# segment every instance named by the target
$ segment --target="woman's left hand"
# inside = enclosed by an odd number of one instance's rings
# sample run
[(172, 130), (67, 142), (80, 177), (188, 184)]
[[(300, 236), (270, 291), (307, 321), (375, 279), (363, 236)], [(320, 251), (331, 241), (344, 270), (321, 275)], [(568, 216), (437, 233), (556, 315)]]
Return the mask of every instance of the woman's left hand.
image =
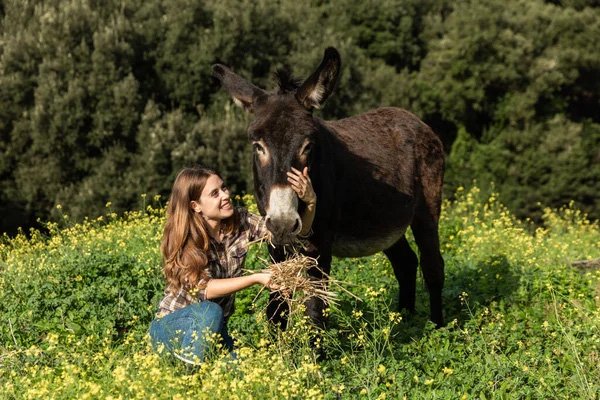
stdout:
[(292, 167), (290, 172), (287, 173), (288, 177), (288, 181), (293, 189), (297, 194), (300, 199), (307, 204), (310, 205), (310, 204), (315, 205), (316, 203), (316, 195), (312, 186), (312, 183), (308, 174), (308, 169), (306, 166), (302, 172)]

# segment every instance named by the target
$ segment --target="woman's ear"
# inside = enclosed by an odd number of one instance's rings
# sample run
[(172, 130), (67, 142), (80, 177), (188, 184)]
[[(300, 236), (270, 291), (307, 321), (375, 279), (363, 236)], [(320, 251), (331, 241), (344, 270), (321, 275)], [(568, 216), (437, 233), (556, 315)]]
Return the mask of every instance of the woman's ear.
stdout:
[(191, 208), (197, 213), (201, 213), (201, 208), (199, 203), (195, 201), (191, 201), (190, 204)]

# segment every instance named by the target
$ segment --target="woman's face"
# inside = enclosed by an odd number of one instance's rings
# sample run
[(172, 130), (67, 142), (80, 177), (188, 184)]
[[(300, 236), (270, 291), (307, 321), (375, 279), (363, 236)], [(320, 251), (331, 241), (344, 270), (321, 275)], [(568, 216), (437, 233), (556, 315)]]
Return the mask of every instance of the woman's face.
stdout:
[(200, 200), (198, 204), (200, 212), (205, 219), (210, 220), (216, 220), (220, 221), (232, 216), (234, 212), (234, 209), (230, 199), (229, 190), (225, 187), (224, 183), (220, 177), (216, 175), (211, 175), (207, 180), (204, 188), (201, 194)]

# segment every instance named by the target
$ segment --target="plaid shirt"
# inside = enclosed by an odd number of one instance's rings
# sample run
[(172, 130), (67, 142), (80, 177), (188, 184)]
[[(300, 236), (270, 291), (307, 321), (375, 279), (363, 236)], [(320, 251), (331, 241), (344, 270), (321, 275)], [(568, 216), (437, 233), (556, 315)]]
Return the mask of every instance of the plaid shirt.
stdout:
[[(246, 209), (238, 208), (240, 219), (240, 225), (237, 232), (225, 236), (222, 242), (210, 241), (207, 270), (209, 278), (200, 281), (195, 288), (183, 287), (176, 291), (167, 288), (164, 297), (159, 305), (158, 318), (196, 302), (205, 300), (205, 289), (208, 282), (211, 278), (228, 278), (237, 277), (243, 274), (242, 270), (248, 249), (248, 243), (261, 238), (267, 234), (264, 218), (254, 214), (249, 213)], [(222, 308), (226, 319), (234, 312), (235, 293), (226, 296), (211, 300), (218, 303)]]

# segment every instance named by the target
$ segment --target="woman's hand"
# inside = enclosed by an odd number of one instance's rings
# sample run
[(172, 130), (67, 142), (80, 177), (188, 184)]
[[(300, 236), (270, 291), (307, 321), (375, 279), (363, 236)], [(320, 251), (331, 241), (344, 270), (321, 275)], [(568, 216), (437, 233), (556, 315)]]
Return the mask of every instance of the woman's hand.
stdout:
[(282, 289), (281, 285), (274, 284), (271, 280), (272, 276), (271, 272), (267, 269), (253, 275), (256, 276), (259, 283), (270, 290), (271, 292), (275, 291), (279, 291), (280, 295), (286, 298), (291, 298), (291, 292), (287, 289)]
[(253, 274), (256, 280), (256, 282), (262, 285), (268, 289), (272, 291), (278, 289), (277, 285), (274, 285), (271, 281), (271, 276), (272, 278), (271, 272), (267, 270), (263, 270), (263, 271), (256, 273)]
[(316, 205), (316, 195), (312, 186), (312, 183), (308, 174), (308, 169), (306, 166), (302, 172), (292, 167), (290, 172), (287, 173), (288, 177), (288, 181), (293, 189), (297, 194), (300, 199), (308, 205)]
[(298, 235), (301, 237), (306, 237), (311, 235), (312, 231), (311, 227), (315, 216), (317, 199), (312, 184), (310, 177), (308, 175), (308, 169), (306, 166), (302, 172), (292, 167), (290, 172), (287, 173), (288, 177), (288, 181), (293, 189), (301, 200), (307, 204), (301, 215), (302, 227)]

